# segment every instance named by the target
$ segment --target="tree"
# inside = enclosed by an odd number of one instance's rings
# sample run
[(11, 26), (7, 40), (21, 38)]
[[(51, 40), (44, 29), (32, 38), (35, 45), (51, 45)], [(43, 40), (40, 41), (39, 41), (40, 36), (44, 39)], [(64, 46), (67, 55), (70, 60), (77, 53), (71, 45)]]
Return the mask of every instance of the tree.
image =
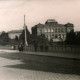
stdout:
[(49, 43), (48, 39), (46, 38), (44, 34), (42, 34), (38, 36), (32, 35), (31, 36), (31, 44), (34, 45), (39, 45), (37, 46), (42, 45), (48, 45)]
[[(19, 43), (22, 43), (24, 46), (25, 42), (25, 31), (23, 29), (22, 33), (19, 38)], [(30, 32), (27, 30), (29, 29), (26, 29), (26, 33), (27, 39), (28, 44), (30, 44), (30, 37), (31, 39)]]
[(15, 41), (19, 42), (17, 41), (19, 40), (18, 36), (15, 36)]
[(8, 35), (8, 33), (3, 32), (0, 36), (0, 44), (4, 45), (9, 44), (10, 39)]
[(80, 45), (80, 31), (77, 35), (77, 45)]
[(37, 39), (38, 44), (41, 45), (41, 44), (44, 45), (48, 45), (49, 43), (49, 42), (45, 35), (43, 34), (42, 34), (38, 36)]
[(65, 40), (66, 44), (71, 45), (76, 45), (76, 40), (77, 42), (76, 37), (76, 35), (74, 31), (75, 30), (71, 30), (68, 34), (67, 32), (66, 41)]

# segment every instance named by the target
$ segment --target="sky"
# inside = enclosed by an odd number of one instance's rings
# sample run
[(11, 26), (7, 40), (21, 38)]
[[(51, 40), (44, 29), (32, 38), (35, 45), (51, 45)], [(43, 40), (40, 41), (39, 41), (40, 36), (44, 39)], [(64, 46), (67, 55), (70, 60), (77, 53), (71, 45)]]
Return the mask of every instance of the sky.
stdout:
[(61, 24), (65, 24), (69, 22), (74, 24), (74, 27), (75, 31), (80, 31), (80, 0), (0, 0), (0, 32), (3, 31), (18, 30), (23, 29), (24, 21), (24, 13), (26, 16), (26, 21), (25, 21), (27, 26), (30, 31), (31, 31), (31, 27), (32, 27), (37, 24), (40, 23), (45, 24), (46, 20), (49, 19), (54, 19), (60, 23)]

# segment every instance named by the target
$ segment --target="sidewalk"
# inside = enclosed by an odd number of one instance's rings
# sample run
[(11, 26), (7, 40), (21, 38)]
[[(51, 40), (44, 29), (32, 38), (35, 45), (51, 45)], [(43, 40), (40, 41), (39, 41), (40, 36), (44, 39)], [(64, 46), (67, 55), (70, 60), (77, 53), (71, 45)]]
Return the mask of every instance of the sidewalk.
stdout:
[[(65, 53), (61, 52), (63, 53), (59, 52), (41, 52), (29, 51), (23, 51), (24, 55), (25, 54), (37, 55), (46, 56), (51, 56), (58, 57), (67, 58), (76, 59), (80, 59), (80, 53)], [(19, 51), (17, 50), (0, 50), (0, 53), (6, 52), (9, 53), (19, 53)]]
[(58, 57), (67, 58), (76, 59), (80, 59), (80, 54), (76, 53), (78, 54), (74, 53), (67, 53), (55, 52), (39, 52), (29, 51), (25, 51), (22, 53), (29, 54), (38, 55), (47, 56), (51, 56)]

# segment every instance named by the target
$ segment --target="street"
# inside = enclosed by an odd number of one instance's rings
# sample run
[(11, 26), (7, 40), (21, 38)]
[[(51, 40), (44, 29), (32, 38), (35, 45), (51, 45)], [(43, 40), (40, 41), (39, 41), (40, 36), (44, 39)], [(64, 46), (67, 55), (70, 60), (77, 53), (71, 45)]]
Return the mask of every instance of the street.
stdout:
[(63, 58), (57, 57), (46, 56), (38, 55), (30, 54), (20, 53), (17, 51), (18, 52), (13, 52), (2, 50), (0, 52), (0, 80), (80, 80), (80, 60), (74, 59)]

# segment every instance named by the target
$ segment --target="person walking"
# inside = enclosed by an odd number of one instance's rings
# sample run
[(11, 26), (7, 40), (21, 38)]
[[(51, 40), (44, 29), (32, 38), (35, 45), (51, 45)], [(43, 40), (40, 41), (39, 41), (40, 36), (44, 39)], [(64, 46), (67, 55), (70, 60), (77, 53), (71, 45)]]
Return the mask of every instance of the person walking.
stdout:
[(23, 45), (21, 43), (18, 47), (18, 50), (21, 52), (19, 53), (23, 52)]

